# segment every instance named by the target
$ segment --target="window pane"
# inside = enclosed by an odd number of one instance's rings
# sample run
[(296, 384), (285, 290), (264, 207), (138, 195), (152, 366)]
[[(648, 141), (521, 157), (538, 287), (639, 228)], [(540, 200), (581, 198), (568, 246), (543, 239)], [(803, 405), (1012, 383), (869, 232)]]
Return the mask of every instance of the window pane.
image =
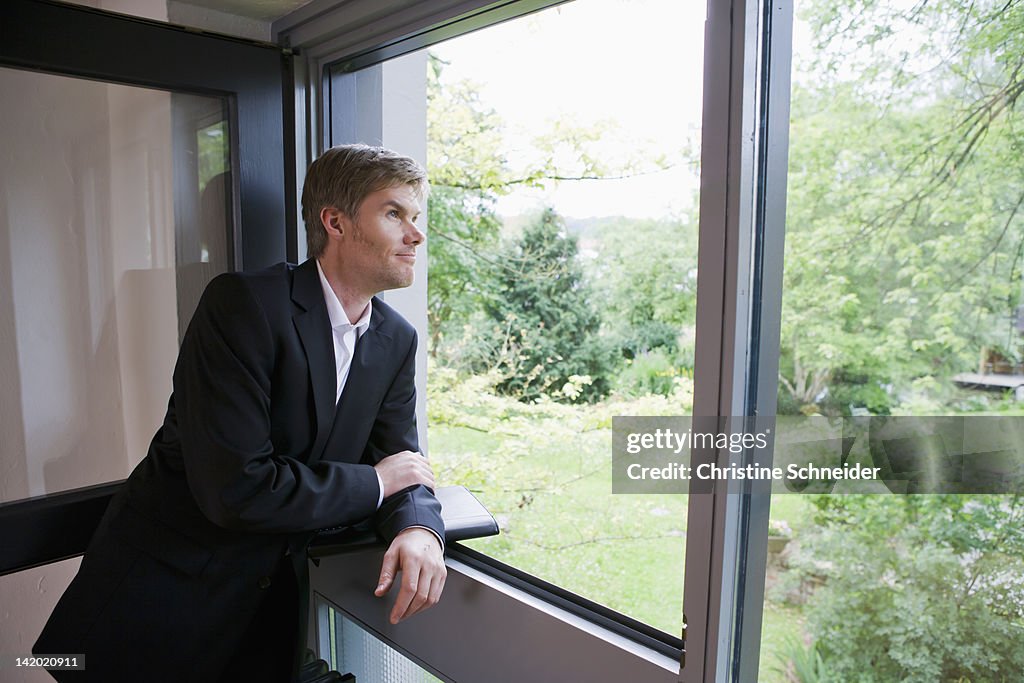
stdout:
[(0, 69), (0, 90), (20, 94), (0, 102), (3, 190), (0, 209), (4, 222), (0, 236), (0, 339), (0, 374), (3, 378), (0, 433), (3, 446), (0, 500), (7, 501), (125, 478), (145, 453), (150, 439), (164, 416), (179, 337), (206, 282), (229, 265), (229, 214), (228, 133), (223, 100), (9, 69)]
[(680, 632), (687, 497), (680, 495), (611, 495), (611, 423), (615, 415), (688, 415), (692, 408), (697, 237), (697, 204), (704, 10), (702, 2), (582, 0), (455, 39), (432, 48), (428, 67), (429, 263), (428, 301), (430, 365), (428, 403), (431, 456), (441, 484), (467, 484), (499, 519), (502, 534), (469, 544), (506, 563), (677, 636)]
[(387, 681), (391, 683), (436, 683), (440, 680), (388, 645), (375, 637), (332, 607), (327, 606), (319, 612), (325, 618), (326, 624), (321, 623), (320, 628), (328, 635), (329, 651), (319, 653), (331, 670), (343, 674), (353, 674), (356, 681)]
[[(1022, 415), (1012, 388), (1024, 380), (1020, 318), (1024, 235), (1024, 131), (1021, 106), (1024, 15), (1019, 4), (999, 2), (826, 2), (807, 0), (796, 5), (779, 403), (779, 413), (838, 416), (927, 415)], [(781, 681), (801, 667), (815, 669), (817, 679), (872, 681), (915, 680), (1013, 680), (1024, 668), (1024, 547), (1020, 534), (1024, 505), (1018, 495), (886, 495), (774, 496), (771, 512), (777, 554), (770, 549), (761, 669), (763, 680)]]

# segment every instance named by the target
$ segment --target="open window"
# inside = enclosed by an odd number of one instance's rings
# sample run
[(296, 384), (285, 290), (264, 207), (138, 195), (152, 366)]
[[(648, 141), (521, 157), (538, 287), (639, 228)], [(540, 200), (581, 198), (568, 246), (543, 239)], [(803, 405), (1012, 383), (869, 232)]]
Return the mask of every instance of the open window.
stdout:
[[(428, 204), (430, 257), (413, 290), (385, 296), (420, 328), (421, 438), (443, 475), (474, 489), (506, 525), (506, 535), (468, 547), (451, 549), (448, 599), (400, 632), (382, 621), (375, 606), (336, 574), (372, 575), (378, 558), (344, 558), (313, 572), (322, 605), (322, 647), (338, 647), (338, 635), (360, 627), (433, 674), (465, 680), (536, 675), (537, 660), (552, 681), (561, 675), (678, 680), (686, 625), (685, 681), (715, 680), (738, 661), (741, 642), (757, 642), (760, 613), (741, 614), (744, 588), (735, 583), (742, 562), (757, 562), (757, 536), (737, 524), (745, 513), (732, 487), (701, 496), (612, 496), (609, 475), (611, 416), (625, 412), (740, 416), (776, 386), (769, 362), (758, 371), (750, 358), (771, 355), (771, 315), (750, 307), (761, 298), (746, 285), (781, 242), (781, 203), (771, 197), (762, 178), (781, 148), (769, 158), (763, 119), (768, 93), (752, 83), (772, 72), (771, 106), (785, 105), (788, 61), (765, 57), (769, 19), (782, 25), (768, 42), (787, 55), (785, 12), (714, 3), (683, 15), (677, 4), (580, 2), (535, 12), (545, 3), (508, 3), (442, 16), (393, 18), (358, 36), (341, 17), (320, 16), (320, 41), (312, 14), (282, 23), (280, 35), (306, 54), (299, 67), (310, 96), (302, 105), (310, 155), (329, 145), (355, 141), (399, 147), (427, 164), (435, 187)], [(515, 190), (522, 185), (551, 203), (583, 186), (596, 207), (615, 194), (614, 181), (645, 197), (622, 219), (571, 221), (573, 210), (522, 209), (535, 198)], [(551, 330), (554, 318), (532, 316), (546, 284), (564, 283), (562, 307), (579, 305), (580, 330)], [(543, 374), (572, 353), (557, 346), (567, 341), (575, 348), (606, 345), (614, 371), (603, 374), (600, 363)], [(647, 112), (616, 130), (597, 118), (615, 101), (633, 98)], [(592, 118), (558, 113), (558, 87), (594, 100)], [(546, 125), (504, 136), (500, 119), (515, 129), (524, 101)], [(488, 623), (523, 623), (512, 649), (497, 644)], [(671, 189), (644, 195), (643, 181), (666, 179)], [(460, 633), (459, 654), (444, 651), (451, 633)], [(615, 163), (599, 170), (587, 164), (598, 157)], [(562, 249), (544, 264), (545, 247)], [(529, 357), (542, 344), (552, 348), (540, 357)], [(687, 559), (685, 604), (682, 568)]]

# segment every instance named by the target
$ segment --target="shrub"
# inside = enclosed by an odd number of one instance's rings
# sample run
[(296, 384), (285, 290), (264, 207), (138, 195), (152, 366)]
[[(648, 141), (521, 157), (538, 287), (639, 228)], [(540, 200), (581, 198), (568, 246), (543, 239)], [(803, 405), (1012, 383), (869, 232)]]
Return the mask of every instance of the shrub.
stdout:
[(675, 367), (669, 355), (660, 349), (641, 353), (625, 365), (616, 378), (615, 383), (615, 388), (626, 395), (637, 396), (648, 394), (654, 394), (666, 396), (672, 392), (675, 378), (681, 374), (679, 369)]
[(1024, 503), (1019, 496), (899, 496), (867, 495), (819, 498), (819, 528), (806, 534), (790, 565), (807, 577), (826, 578), (805, 606), (808, 626), (833, 682), (854, 683), (965, 681), (979, 683), (1018, 680), (1024, 663)]

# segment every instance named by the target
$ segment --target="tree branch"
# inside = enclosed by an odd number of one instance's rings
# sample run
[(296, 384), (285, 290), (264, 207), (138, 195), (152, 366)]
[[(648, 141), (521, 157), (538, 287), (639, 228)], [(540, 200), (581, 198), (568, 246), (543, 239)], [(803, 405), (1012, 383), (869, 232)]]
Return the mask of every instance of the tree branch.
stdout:
[[(600, 181), (629, 179), (651, 175), (673, 169), (682, 164), (668, 164), (651, 170), (613, 175), (595, 174), (573, 175), (545, 174), (508, 179), (494, 185), (489, 185), (440, 180), (431, 180), (431, 184), (435, 186), (456, 189), (478, 191), (489, 191), (499, 187), (537, 183), (545, 181), (573, 181), (596, 180)], [(695, 167), (699, 165), (699, 161), (686, 162), (686, 166)]]

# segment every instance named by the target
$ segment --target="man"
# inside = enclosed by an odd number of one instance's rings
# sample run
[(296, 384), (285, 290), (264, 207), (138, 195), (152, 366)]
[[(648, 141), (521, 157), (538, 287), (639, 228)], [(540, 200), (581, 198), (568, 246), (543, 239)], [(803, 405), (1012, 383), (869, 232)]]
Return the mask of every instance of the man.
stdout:
[(208, 285), (181, 344), (167, 415), (146, 456), (112, 502), (89, 547), (78, 574), (61, 599), (33, 650), (38, 654), (85, 653), (85, 672), (52, 672), (62, 681), (286, 682), (294, 679), (305, 624), (306, 546), (318, 530), (352, 524), (369, 517), (389, 544), (375, 594), (383, 597), (401, 571), (401, 587), (389, 618), (393, 624), (437, 602), (444, 585), (443, 528), (429, 464), (417, 451), (414, 374), (416, 335), (409, 323), (373, 295), (412, 284), (416, 250), (425, 238), (415, 224), (426, 187), (425, 172), (415, 161), (381, 148), (354, 145), (331, 148), (309, 167), (302, 196), (309, 260), (297, 267), (281, 264), (255, 273), (221, 275)]

